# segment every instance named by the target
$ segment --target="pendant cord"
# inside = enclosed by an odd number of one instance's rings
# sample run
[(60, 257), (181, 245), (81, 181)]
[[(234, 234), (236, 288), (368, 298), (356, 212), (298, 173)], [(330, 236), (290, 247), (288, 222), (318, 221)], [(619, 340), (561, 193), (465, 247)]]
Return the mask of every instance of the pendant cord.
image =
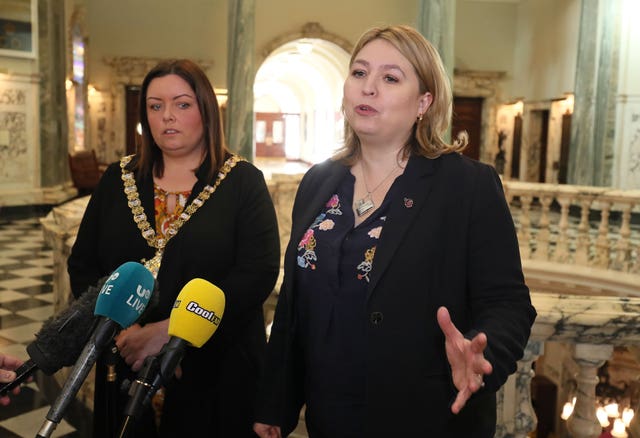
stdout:
[(370, 196), (381, 187), (384, 182), (387, 181), (396, 170), (399, 166), (397, 167), (393, 167), (386, 177), (374, 188), (371, 190), (369, 190), (365, 174), (366, 173), (364, 167), (365, 169), (364, 161), (361, 161), (361, 171), (363, 179), (364, 186), (367, 193), (362, 199), (365, 199)]

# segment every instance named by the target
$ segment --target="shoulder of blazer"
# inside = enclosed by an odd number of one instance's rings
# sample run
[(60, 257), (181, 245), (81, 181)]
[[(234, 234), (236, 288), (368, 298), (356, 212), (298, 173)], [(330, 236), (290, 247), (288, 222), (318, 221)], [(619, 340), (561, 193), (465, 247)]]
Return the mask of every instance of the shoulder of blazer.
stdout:
[[(328, 159), (311, 167), (304, 175), (299, 185), (297, 197), (305, 198), (311, 194), (308, 192), (316, 192), (320, 186), (325, 187), (325, 184), (329, 181), (333, 180), (335, 177), (340, 176), (347, 172), (349, 168), (343, 164), (332, 159)], [(332, 186), (331, 189), (335, 189)]]

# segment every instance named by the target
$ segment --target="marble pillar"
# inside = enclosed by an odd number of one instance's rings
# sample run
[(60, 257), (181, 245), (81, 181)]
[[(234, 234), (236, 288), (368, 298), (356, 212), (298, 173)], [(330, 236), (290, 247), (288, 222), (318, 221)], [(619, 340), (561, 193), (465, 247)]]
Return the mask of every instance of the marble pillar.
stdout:
[(41, 77), (40, 96), (40, 149), (41, 183), (42, 187), (51, 187), (70, 181), (70, 173), (68, 165), (68, 129), (66, 117), (67, 111), (65, 84), (66, 75), (65, 10), (65, 0), (39, 0), (38, 5), (38, 63)]
[(455, 1), (445, 0), (419, 0), (419, 13), (417, 19), (417, 28), (438, 50), (448, 73), (451, 78), (453, 77), (454, 57)]
[(254, 117), (253, 110), (254, 99), (253, 94), (253, 86), (255, 77), (254, 58), (255, 34), (254, 24), (255, 18), (255, 0), (229, 0), (228, 52), (227, 57), (228, 62), (227, 73), (228, 100), (226, 114), (226, 132), (228, 144), (231, 150), (252, 161), (254, 157), (253, 134)]
[(633, 0), (627, 0), (623, 3), (621, 31), (621, 41), (619, 71), (619, 83), (617, 101), (617, 124), (615, 130), (616, 139), (614, 143), (617, 147), (615, 159), (613, 182), (614, 187), (625, 189), (640, 189), (640, 84), (637, 78), (640, 77), (640, 28), (637, 23), (637, 2)]
[(615, 130), (615, 98), (617, 91), (618, 54), (620, 45), (619, 2), (612, 2), (596, 0), (583, 0), (582, 5), (575, 83), (575, 103), (572, 123), (569, 170), (569, 182), (573, 184), (603, 186), (611, 184), (614, 152), (613, 145)]
[[(455, 1), (445, 0), (420, 0), (416, 27), (422, 34), (428, 40), (436, 47), (442, 59), (445, 68), (453, 86), (454, 58)], [(445, 137), (445, 141), (449, 141), (451, 135), (450, 127)]]
[(518, 363), (517, 371), (509, 377), (507, 381), (497, 393), (497, 421), (495, 438), (527, 438), (531, 432), (536, 429), (537, 419), (532, 403), (531, 394), (531, 381), (534, 375), (532, 364), (544, 352), (544, 342), (537, 340), (530, 340), (525, 349), (523, 357)]
[(575, 344), (574, 359), (578, 365), (580, 370), (576, 377), (577, 387), (576, 401), (572, 415), (567, 421), (567, 427), (572, 436), (578, 438), (596, 438), (600, 436), (602, 428), (596, 416), (596, 398), (595, 389), (599, 380), (597, 374), (598, 368), (602, 366), (606, 360), (610, 358), (613, 352), (613, 345)]

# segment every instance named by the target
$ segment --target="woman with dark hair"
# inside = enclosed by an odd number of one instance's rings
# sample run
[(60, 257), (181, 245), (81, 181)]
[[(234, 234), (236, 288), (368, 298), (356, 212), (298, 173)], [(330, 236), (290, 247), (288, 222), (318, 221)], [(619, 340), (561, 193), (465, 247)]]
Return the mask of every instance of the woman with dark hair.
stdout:
[[(133, 378), (146, 357), (157, 354), (168, 339), (168, 318), (175, 299), (184, 285), (193, 278), (205, 279), (221, 288), (226, 298), (225, 314), (215, 335), (202, 347), (188, 349), (173, 380), (167, 385), (159, 425), (159, 437), (187, 436), (230, 437), (252, 436), (252, 414), (257, 380), (266, 343), (262, 305), (274, 286), (279, 268), (279, 240), (275, 212), (262, 173), (252, 165), (230, 152), (225, 143), (216, 95), (204, 72), (193, 62), (186, 60), (162, 62), (148, 73), (142, 84), (140, 114), (143, 140), (138, 154), (124, 157), (107, 169), (89, 202), (68, 262), (72, 290), (75, 297), (126, 261), (142, 261), (157, 277), (159, 300), (145, 320), (121, 332), (117, 337), (116, 375), (119, 381)], [(94, 437), (112, 437), (114, 425), (119, 428), (127, 394), (118, 393), (115, 402), (107, 396), (107, 357), (100, 357), (97, 368), (94, 413)], [(156, 437), (153, 413), (149, 410), (135, 425), (135, 437)]]
[(292, 212), (292, 230), (284, 261), (284, 278), (272, 327), (254, 431), (263, 438), (287, 436), (297, 424), (302, 405), (306, 405), (305, 420), (310, 438), (410, 437), (493, 438), (496, 424), (496, 393), (521, 358), (535, 315), (523, 277), (514, 225), (495, 169), (460, 155), (468, 139), (463, 135), (450, 145), (443, 139), (451, 119), (451, 88), (438, 52), (419, 32), (408, 26), (389, 26), (366, 31), (355, 46), (344, 86), (345, 146), (335, 157), (308, 170), (299, 187)]

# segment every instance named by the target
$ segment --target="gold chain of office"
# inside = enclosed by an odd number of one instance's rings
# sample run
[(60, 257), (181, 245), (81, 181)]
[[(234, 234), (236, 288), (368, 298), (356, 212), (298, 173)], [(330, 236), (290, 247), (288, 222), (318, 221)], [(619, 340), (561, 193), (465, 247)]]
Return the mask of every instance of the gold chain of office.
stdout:
[(143, 237), (147, 242), (149, 246), (156, 249), (156, 253), (154, 257), (148, 261), (143, 258), (142, 262), (153, 274), (156, 278), (160, 267), (164, 249), (167, 243), (178, 231), (217, 189), (220, 184), (237, 163), (245, 160), (236, 155), (231, 155), (219, 169), (215, 182), (211, 185), (207, 184), (200, 193), (169, 226), (166, 232), (165, 238), (158, 238), (154, 229), (152, 229), (142, 206), (135, 180), (133, 172), (125, 168), (131, 160), (133, 155), (121, 157), (120, 164), (124, 186), (124, 192), (128, 200), (128, 205), (131, 210), (134, 222), (140, 230)]

